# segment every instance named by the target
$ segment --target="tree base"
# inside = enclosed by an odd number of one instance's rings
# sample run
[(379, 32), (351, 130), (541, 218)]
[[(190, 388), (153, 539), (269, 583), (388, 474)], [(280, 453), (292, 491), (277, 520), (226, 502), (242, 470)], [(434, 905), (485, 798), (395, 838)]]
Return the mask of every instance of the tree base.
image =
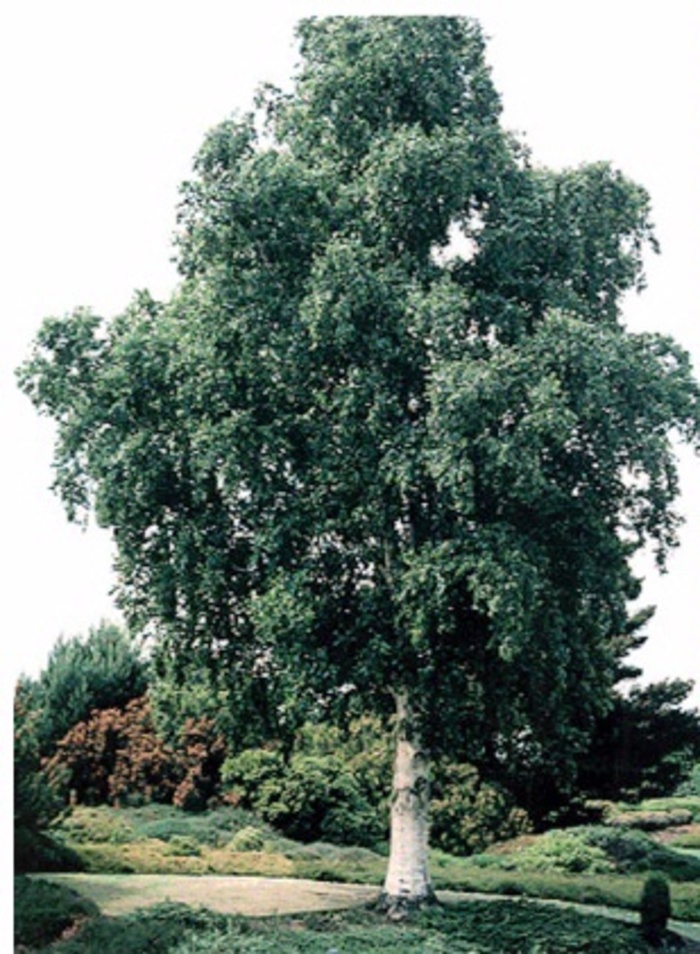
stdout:
[(412, 914), (426, 908), (440, 904), (433, 889), (429, 888), (425, 895), (418, 897), (414, 897), (402, 895), (391, 895), (383, 891), (377, 903), (377, 910), (386, 914), (387, 918), (393, 921), (401, 921), (407, 919)]

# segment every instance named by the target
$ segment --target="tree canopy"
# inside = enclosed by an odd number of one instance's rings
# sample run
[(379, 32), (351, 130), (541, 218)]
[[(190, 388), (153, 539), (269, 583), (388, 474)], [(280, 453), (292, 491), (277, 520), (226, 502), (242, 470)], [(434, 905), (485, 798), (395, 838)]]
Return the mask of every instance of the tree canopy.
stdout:
[(614, 638), (625, 630), (628, 601), (640, 592), (629, 558), (650, 542), (661, 565), (676, 540), (678, 482), (671, 437), (698, 443), (700, 394), (687, 354), (667, 336), (629, 332), (620, 311), (625, 293), (644, 284), (642, 253), (655, 245), (646, 191), (603, 162), (555, 172), (536, 165), (524, 147), (504, 129), (479, 26), (463, 18), (308, 19), (299, 26), (301, 65), (291, 94), (265, 88), (251, 114), (228, 119), (207, 134), (182, 192), (176, 248), (182, 281), (165, 303), (140, 292), (125, 312), (107, 323), (86, 309), (45, 321), (19, 380), (37, 406), (57, 420), (56, 485), (72, 517), (91, 507), (116, 538), (122, 603), (134, 628), (152, 632), (180, 658), (200, 652), (231, 668), (291, 671), (330, 705), (354, 693), (380, 709), (405, 692), (433, 749), (458, 745), (492, 766), (515, 756), (554, 761), (563, 771), (608, 703), (616, 665)]
[(78, 722), (87, 718), (93, 709), (120, 708), (145, 692), (147, 681), (147, 667), (134, 640), (122, 628), (104, 621), (99, 626), (91, 628), (86, 637), (59, 638), (51, 651), (46, 665), (37, 679), (22, 679), (21, 694), (36, 712), (38, 723), (37, 731), (42, 755), (49, 754), (59, 739)]

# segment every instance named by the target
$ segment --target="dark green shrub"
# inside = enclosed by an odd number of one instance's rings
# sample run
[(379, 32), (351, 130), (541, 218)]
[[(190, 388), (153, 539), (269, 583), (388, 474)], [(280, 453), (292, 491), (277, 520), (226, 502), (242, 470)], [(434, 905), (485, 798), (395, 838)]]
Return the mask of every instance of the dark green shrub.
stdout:
[(515, 806), (511, 798), (500, 788), (484, 783), (475, 767), (468, 764), (441, 762), (436, 767), (431, 804), (431, 837), (433, 845), (453, 854), (466, 855), (481, 851), (496, 841), (506, 840), (529, 831), (531, 827), (527, 814)]
[(591, 826), (579, 830), (586, 842), (602, 849), (620, 873), (639, 873), (653, 871), (664, 874), (676, 881), (689, 881), (700, 880), (700, 860), (684, 855), (656, 842), (642, 831), (602, 826)]
[(57, 954), (93, 954), (98, 951), (102, 954), (167, 954), (190, 932), (208, 931), (215, 933), (226, 928), (228, 921), (227, 917), (202, 909), (194, 909), (182, 904), (167, 902), (118, 918), (101, 917), (90, 921), (75, 936), (56, 945), (52, 950)]
[(285, 766), (282, 754), (275, 749), (263, 748), (254, 748), (245, 750), (234, 757), (227, 758), (221, 768), (222, 783), (228, 788), (228, 796), (232, 802), (246, 809), (253, 809), (260, 787), (269, 781), (278, 781), (284, 776)]
[(662, 875), (652, 874), (645, 881), (640, 904), (641, 930), (646, 941), (654, 946), (659, 946), (663, 938), (671, 912), (670, 892), (668, 882)]
[(63, 809), (63, 802), (49, 782), (43, 770), (40, 748), (40, 730), (41, 712), (34, 708), (31, 689), (26, 682), (19, 682), (15, 688), (14, 709), (14, 828), (36, 832), (48, 826), (54, 818), (58, 817)]
[(254, 811), (289, 837), (305, 841), (322, 839), (336, 843), (370, 846), (383, 837), (386, 821), (380, 808), (370, 803), (345, 761), (333, 755), (295, 753), (287, 764), (278, 751), (252, 748), (225, 762), (222, 771), (223, 780), (230, 788), (228, 795), (236, 804)]
[(382, 837), (384, 826), (379, 810), (367, 801), (353, 777), (347, 774), (345, 765), (333, 757), (294, 755), (291, 760), (283, 777), (275, 780), (270, 779), (261, 786), (253, 806), (265, 820), (276, 827), (289, 837), (305, 841), (325, 840), (341, 844), (370, 846)]
[(14, 868), (16, 874), (35, 872), (64, 871), (77, 871), (82, 870), (83, 866), (79, 856), (71, 849), (65, 846), (47, 834), (20, 828), (14, 831)]
[(15, 878), (14, 889), (14, 936), (15, 944), (33, 948), (41, 948), (52, 942), (78, 921), (98, 915), (99, 911), (94, 903), (83, 898), (69, 888), (22, 876)]

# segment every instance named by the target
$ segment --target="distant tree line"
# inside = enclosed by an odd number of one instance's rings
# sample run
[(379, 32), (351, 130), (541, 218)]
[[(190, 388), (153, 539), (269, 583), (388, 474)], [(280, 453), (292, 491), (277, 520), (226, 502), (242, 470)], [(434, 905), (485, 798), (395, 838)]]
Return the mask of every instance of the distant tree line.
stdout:
[[(146, 660), (133, 640), (121, 628), (104, 622), (83, 638), (59, 639), (37, 679), (24, 678), (17, 684), (15, 704), (15, 826), (27, 830), (42, 830), (69, 804), (111, 805), (163, 802), (196, 811), (224, 801), (252, 809), (292, 837), (372, 845), (385, 839), (391, 743), (391, 726), (348, 705), (343, 713), (330, 711), (324, 699), (297, 696), (279, 674), (262, 666), (245, 678), (235, 672), (226, 678), (194, 660), (188, 669), (176, 669), (164, 655)], [(671, 679), (624, 692), (619, 685), (611, 697), (608, 714), (599, 721), (590, 746), (578, 762), (575, 785), (556, 788), (555, 777), (525, 743), (505, 776), (460, 756), (436, 761), (432, 805), (435, 844), (455, 853), (468, 853), (533, 826), (580, 817), (587, 799), (632, 800), (692, 788), (700, 760), (700, 713), (684, 707), (693, 683)], [(645, 613), (621, 642), (621, 654), (644, 641), (636, 632), (648, 617)], [(623, 682), (641, 673), (620, 661), (619, 676)]]

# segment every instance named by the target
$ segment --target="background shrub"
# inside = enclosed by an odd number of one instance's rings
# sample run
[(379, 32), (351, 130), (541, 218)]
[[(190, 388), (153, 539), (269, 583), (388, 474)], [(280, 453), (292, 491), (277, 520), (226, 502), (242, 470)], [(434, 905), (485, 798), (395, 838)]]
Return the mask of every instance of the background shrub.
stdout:
[(55, 753), (46, 763), (46, 772), (53, 786), (62, 793), (66, 800), (70, 797), (79, 804), (97, 805), (124, 799), (167, 801), (171, 799), (179, 781), (184, 773), (177, 754), (163, 745), (154, 733), (147, 697), (131, 701), (123, 711), (115, 708), (93, 712), (89, 719), (76, 725), (58, 742)]
[(180, 733), (179, 762), (184, 775), (173, 795), (173, 803), (178, 807), (192, 811), (203, 811), (219, 792), (221, 777), (221, 770), (226, 754), (226, 746), (223, 737), (218, 733), (215, 720), (201, 717), (199, 720), (187, 719)]
[(280, 750), (275, 748), (248, 749), (225, 761), (221, 771), (227, 801), (253, 811), (287, 836), (304, 841), (326, 840), (341, 844), (371, 846), (386, 836), (388, 820), (386, 800), (391, 779), (391, 739), (382, 731), (378, 719), (362, 718), (353, 721), (345, 731), (328, 725), (307, 724), (298, 733), (291, 756), (286, 760)]
[(264, 847), (267, 839), (264, 831), (259, 828), (252, 826), (247, 826), (236, 833), (228, 844), (229, 849), (236, 852), (257, 851), (261, 851)]
[(676, 796), (695, 796), (700, 798), (700, 761), (693, 765), (685, 779), (679, 784), (675, 792)]
[(356, 782), (339, 759), (329, 756), (293, 755), (283, 775), (265, 781), (256, 794), (253, 807), (263, 819), (273, 825), (289, 837), (305, 841), (327, 840), (341, 844), (370, 845), (381, 838), (384, 828), (376, 806), (370, 805)]
[(149, 699), (143, 697), (131, 701), (124, 710), (110, 709), (93, 712), (89, 719), (74, 726), (58, 744), (54, 755), (46, 762), (45, 772), (53, 788), (61, 793), (65, 802), (69, 797), (79, 804), (96, 805), (111, 803), (141, 804), (151, 802), (172, 802), (179, 807), (190, 810), (203, 810), (220, 789), (220, 770), (225, 757), (225, 745), (212, 720), (187, 721), (181, 729), (179, 745), (173, 748), (163, 742), (155, 732)]
[(530, 830), (531, 826), (526, 813), (515, 807), (511, 798), (500, 788), (483, 782), (475, 768), (468, 764), (444, 762), (437, 764), (433, 786), (431, 833), (432, 844), (452, 854), (470, 854), (481, 851), (494, 842), (515, 837)]
[(664, 877), (658, 874), (654, 874), (649, 876), (645, 882), (640, 903), (640, 912), (642, 933), (645, 939), (654, 946), (659, 946), (663, 938), (671, 912), (670, 892), (668, 883)]

